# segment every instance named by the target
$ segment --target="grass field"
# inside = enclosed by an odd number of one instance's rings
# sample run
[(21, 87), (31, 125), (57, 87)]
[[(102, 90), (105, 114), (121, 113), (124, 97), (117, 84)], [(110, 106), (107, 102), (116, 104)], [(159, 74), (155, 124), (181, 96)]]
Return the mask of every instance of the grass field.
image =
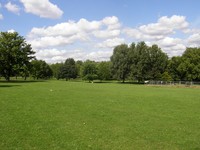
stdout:
[(200, 149), (200, 88), (155, 87), (142, 85), (111, 83), (94, 83), (55, 81), (47, 81), (43, 82), (14, 82), (8, 83), (4, 82), (0, 82), (0, 149), (4, 150), (11, 149), (37, 149), (41, 150), (48, 149), (61, 149), (72, 150), (77, 149), (82, 150), (86, 149), (97, 150), (112, 150), (153, 149), (167, 149), (171, 150), (176, 149)]

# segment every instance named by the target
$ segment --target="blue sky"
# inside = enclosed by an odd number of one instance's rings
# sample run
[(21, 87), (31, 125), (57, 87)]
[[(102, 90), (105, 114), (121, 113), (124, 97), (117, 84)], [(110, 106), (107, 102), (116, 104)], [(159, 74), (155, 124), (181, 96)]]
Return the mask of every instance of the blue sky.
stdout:
[(7, 31), (11, 32), (15, 31), (26, 38), (27, 42), (31, 44), (36, 54), (36, 58), (45, 60), (50, 63), (63, 61), (67, 58), (72, 57), (78, 60), (92, 59), (97, 61), (108, 60), (112, 54), (113, 49), (116, 45), (124, 43), (130, 44), (132, 42), (145, 41), (148, 45), (157, 44), (170, 56), (180, 55), (184, 52), (185, 48), (190, 46), (199, 47), (200, 43), (200, 15), (199, 11), (200, 1), (196, 0), (188, 1), (190, 0), (169, 0), (165, 1), (157, 0), (89, 0), (74, 0), (70, 1), (58, 0), (42, 0), (38, 1), (34, 0), (0, 0), (0, 31)]

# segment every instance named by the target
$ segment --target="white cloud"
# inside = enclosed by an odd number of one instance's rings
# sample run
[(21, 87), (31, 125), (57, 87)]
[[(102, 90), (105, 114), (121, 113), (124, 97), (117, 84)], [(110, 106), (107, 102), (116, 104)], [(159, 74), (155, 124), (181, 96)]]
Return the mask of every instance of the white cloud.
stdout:
[(0, 14), (0, 20), (4, 20), (2, 19), (4, 18), (2, 14)]
[(137, 41), (148, 41), (149, 44), (157, 44), (165, 52), (170, 56), (179, 55), (183, 53), (183, 52), (186, 48), (186, 44), (184, 39), (182, 39), (169, 37), (173, 35), (173, 37), (176, 35), (176, 32), (189, 33), (194, 31), (190, 29), (189, 28), (189, 24), (186, 20), (186, 16), (180, 16), (174, 15), (170, 17), (164, 16), (158, 19), (157, 23), (152, 23), (145, 25), (140, 26), (136, 28), (126, 28), (122, 31), (128, 36)]
[(95, 37), (100, 38), (109, 38), (119, 36), (121, 32), (120, 30), (96, 30), (98, 31), (94, 31), (93, 33)]
[(189, 24), (186, 20), (186, 17), (182, 16), (178, 16), (174, 15), (175, 16), (169, 17), (165, 16), (160, 18), (157, 23), (153, 23), (145, 25), (143, 25), (137, 28), (126, 28), (124, 31), (124, 33), (133, 38), (137, 40), (160, 40), (170, 35), (175, 34), (177, 30), (183, 31), (181, 32), (187, 31)]
[(40, 59), (44, 60), (49, 63), (62, 62), (63, 62), (68, 58), (74, 58), (76, 60), (86, 60), (82, 57), (87, 55), (82, 51), (77, 49), (73, 50), (56, 49), (54, 48), (52, 49), (48, 49), (36, 50), (36, 55), (37, 59)]
[(5, 8), (9, 11), (19, 15), (20, 9), (20, 7), (18, 5), (14, 4), (13, 4), (10, 2), (8, 2), (5, 6)]
[(84, 60), (88, 59), (98, 61), (105, 61), (110, 59), (108, 58), (112, 55), (112, 51), (108, 50), (106, 51), (95, 51), (88, 54), (86, 56), (84, 59)]
[(65, 36), (70, 36), (76, 34), (78, 34), (82, 32), (87, 32), (99, 29), (101, 25), (101, 23), (97, 21), (92, 21), (90, 22), (85, 19), (80, 19), (77, 23), (73, 21), (64, 22), (64, 23), (57, 24), (54, 26), (50, 26), (46, 28), (33, 28), (29, 34), (29, 37), (47, 36), (54, 36), (58, 35)]
[(116, 37), (120, 35), (121, 31), (119, 30), (96, 30), (98, 31), (94, 31), (93, 34), (95, 37), (100, 38), (105, 38), (103, 39), (107, 38)]
[(102, 29), (105, 25), (105, 28), (103, 29), (94, 31), (93, 34), (95, 37), (105, 39), (114, 37), (118, 37), (121, 33), (121, 29), (120, 31), (121, 25), (117, 17), (115, 16), (111, 16), (113, 17), (106, 17), (101, 21), (100, 22), (102, 26), (101, 25)]
[(45, 49), (43, 50), (37, 50), (36, 55), (37, 59), (45, 60), (46, 62), (51, 63), (59, 62), (63, 62), (68, 58), (74, 58), (76, 60), (82, 60), (84, 61), (88, 59), (98, 61), (104, 61), (108, 60), (111, 55), (112, 55), (112, 51), (108, 50), (109, 51), (100, 51), (88, 52), (88, 53), (78, 49), (73, 50), (65, 49), (67, 50), (61, 49), (62, 50), (54, 49)]
[[(37, 51), (36, 55), (38, 59), (43, 59), (46, 61), (51, 63), (63, 61), (70, 57), (74, 58), (76, 60), (84, 60), (89, 59), (99, 61), (104, 60), (108, 60), (112, 54), (113, 48), (119, 44), (135, 42), (141, 41), (145, 41), (149, 46), (153, 44), (157, 44), (162, 50), (170, 56), (181, 55), (185, 50), (187, 46), (200, 46), (200, 29), (191, 27), (184, 16), (177, 16), (176, 15), (169, 17), (165, 16), (158, 19), (157, 23), (151, 23), (137, 27), (133, 28), (127, 27), (123, 27), (120, 22), (118, 18), (114, 16), (110, 17), (106, 17), (101, 20), (96, 20), (90, 21), (83, 18), (77, 21), (68, 21), (57, 24), (53, 26), (49, 26), (40, 28), (33, 28), (29, 33), (27, 37), (28, 42), (32, 44), (33, 49)], [(184, 37), (180, 36), (184, 35)]]
[(200, 33), (194, 33), (196, 34), (192, 34), (192, 35), (188, 37), (187, 42), (189, 47), (199, 47), (200, 45)]
[(173, 38), (167, 37), (159, 41), (158, 42), (161, 47), (171, 47), (175, 46), (180, 43), (182, 42), (182, 40), (177, 38)]
[(121, 38), (115, 38), (113, 39), (108, 39), (105, 41), (96, 45), (98, 46), (96, 47), (101, 48), (110, 48), (111, 49), (118, 45), (125, 43), (125, 39)]
[(61, 17), (63, 13), (63, 12), (57, 5), (53, 4), (48, 0), (38, 0), (40, 1), (34, 0), (20, 0), (21, 4), (22, 2), (25, 8), (25, 11), (28, 13), (32, 13), (32, 14), (40, 16), (42, 18), (46, 18), (57, 19)]
[(167, 37), (157, 42), (157, 44), (161, 47), (164, 52), (166, 52), (171, 58), (171, 56), (180, 55), (185, 51), (186, 47), (184, 44), (184, 40), (183, 39), (173, 38)]
[[(97, 43), (99, 39), (117, 38), (120, 34), (120, 29), (116, 29), (120, 27), (121, 26), (116, 26), (116, 24), (120, 24), (117, 18), (118, 17), (107, 17), (103, 19), (98, 21), (89, 21), (83, 18), (76, 22), (74, 21), (69, 21), (57, 24), (53, 26), (46, 27), (40, 28), (33, 28), (28, 35), (29, 42), (33, 45), (34, 48), (42, 48), (58, 46), (66, 46), (80, 41), (85, 42), (97, 41)], [(110, 23), (109, 21), (110, 18)]]
[[(121, 33), (121, 25), (117, 17), (113, 16), (111, 17), (107, 17), (97, 21), (89, 21), (83, 18), (76, 22), (71, 20), (51, 26), (39, 28), (34, 27), (29, 33), (27, 37), (28, 42), (32, 45), (33, 49), (37, 50), (36, 56), (49, 62), (62, 61), (69, 57), (72, 57), (76, 59), (86, 60), (87, 59), (103, 60), (107, 59), (108, 60), (112, 52), (112, 48), (120, 44), (125, 42), (125, 39), (119, 37)], [(82, 49), (82, 51), (77, 51), (75, 52), (68, 49)], [(99, 50), (100, 48), (105, 50), (101, 51)]]
[(119, 29), (121, 26), (120, 22), (119, 24), (119, 19), (115, 16), (111, 16), (113, 17), (105, 17), (102, 21), (103, 24), (107, 26), (108, 26), (108, 30)]
[(16, 31), (14, 29), (11, 29), (6, 32), (13, 33)]

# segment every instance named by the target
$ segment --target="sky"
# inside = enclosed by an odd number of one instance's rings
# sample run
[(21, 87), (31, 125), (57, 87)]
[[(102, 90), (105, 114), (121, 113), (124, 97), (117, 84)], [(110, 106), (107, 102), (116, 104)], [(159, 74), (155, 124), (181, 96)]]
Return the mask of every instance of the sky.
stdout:
[(76, 60), (87, 60), (104, 61), (109, 60), (115, 46), (126, 43), (127, 44), (136, 43), (141, 41), (145, 41), (147, 45), (157, 44), (169, 57), (182, 55), (186, 48), (187, 47), (200, 47), (200, 1), (196, 0), (113, 0), (0, 0), (0, 32), (18, 32), (21, 36), (25, 37), (27, 43), (31, 44), (32, 48), (36, 53), (36, 58), (44, 60), (49, 63), (63, 62), (68, 58), (73, 58)]

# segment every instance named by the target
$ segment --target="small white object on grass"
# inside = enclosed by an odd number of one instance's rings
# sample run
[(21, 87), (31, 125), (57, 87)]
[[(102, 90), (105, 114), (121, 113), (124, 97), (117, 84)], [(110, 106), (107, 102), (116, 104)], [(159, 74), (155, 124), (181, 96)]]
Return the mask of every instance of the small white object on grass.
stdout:
[(54, 90), (50, 89), (50, 93), (51, 92)]

